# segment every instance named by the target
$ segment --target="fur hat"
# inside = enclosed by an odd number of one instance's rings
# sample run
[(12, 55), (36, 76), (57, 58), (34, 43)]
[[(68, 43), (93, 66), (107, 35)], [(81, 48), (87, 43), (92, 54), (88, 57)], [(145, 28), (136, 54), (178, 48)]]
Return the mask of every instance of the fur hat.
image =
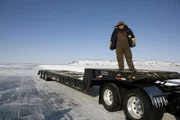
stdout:
[(121, 25), (125, 25), (124, 21), (120, 21), (113, 27), (117, 27)]

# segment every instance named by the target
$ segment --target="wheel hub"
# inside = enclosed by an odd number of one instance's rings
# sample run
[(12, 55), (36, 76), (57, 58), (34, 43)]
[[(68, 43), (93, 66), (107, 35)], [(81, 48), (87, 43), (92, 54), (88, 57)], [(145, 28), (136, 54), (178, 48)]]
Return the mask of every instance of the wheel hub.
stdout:
[(140, 99), (134, 96), (133, 96), (131, 97), (130, 97), (127, 103), (127, 105), (128, 111), (131, 116), (136, 119), (140, 119), (143, 115), (144, 113), (143, 105)]
[(105, 105), (111, 106), (113, 102), (113, 95), (111, 90), (110, 89), (106, 89), (104, 92), (103, 96), (104, 102), (107, 104)]

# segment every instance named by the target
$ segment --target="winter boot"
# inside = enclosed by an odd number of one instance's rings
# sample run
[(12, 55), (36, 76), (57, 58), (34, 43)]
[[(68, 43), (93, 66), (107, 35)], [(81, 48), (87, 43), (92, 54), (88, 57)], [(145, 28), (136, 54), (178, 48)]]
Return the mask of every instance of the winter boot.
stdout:
[(133, 68), (134, 69), (128, 69), (133, 72), (137, 72), (137, 69)]
[(118, 71), (119, 72), (121, 72), (125, 70), (123, 68), (119, 68)]

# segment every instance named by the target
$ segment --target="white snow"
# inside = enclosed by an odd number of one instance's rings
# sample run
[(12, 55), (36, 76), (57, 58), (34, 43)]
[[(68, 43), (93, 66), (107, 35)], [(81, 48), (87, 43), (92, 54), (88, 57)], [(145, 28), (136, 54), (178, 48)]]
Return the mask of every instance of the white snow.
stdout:
[(71, 71), (84, 72), (84, 69), (87, 68), (119, 68), (116, 66), (99, 66), (85, 65), (41, 65), (39, 66), (43, 69), (54, 70), (67, 70)]
[(0, 65), (0, 76), (19, 76), (34, 75), (41, 67), (35, 64), (4, 64)]
[[(113, 66), (117, 66), (118, 64), (116, 60), (76, 60), (71, 63), (68, 64), (71, 65), (84, 65), (99, 66), (110, 66), (108, 65)], [(172, 62), (167, 62), (151, 61), (134, 61), (135, 66), (158, 66), (173, 67), (180, 67), (180, 63)], [(127, 65), (126, 63), (125, 61), (125, 65)]]

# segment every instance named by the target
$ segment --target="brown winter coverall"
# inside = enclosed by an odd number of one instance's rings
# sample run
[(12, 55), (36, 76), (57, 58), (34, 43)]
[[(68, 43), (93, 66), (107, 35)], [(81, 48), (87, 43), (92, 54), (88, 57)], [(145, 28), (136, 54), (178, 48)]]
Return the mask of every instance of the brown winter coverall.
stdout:
[(120, 69), (124, 69), (124, 56), (125, 56), (127, 63), (129, 67), (129, 69), (134, 69), (134, 65), (132, 59), (132, 53), (130, 47), (134, 47), (136, 46), (136, 42), (135, 37), (133, 33), (130, 28), (129, 29), (127, 25), (124, 26), (124, 30), (123, 28), (122, 30), (118, 28), (118, 25), (117, 25), (114, 30), (111, 36), (110, 47), (111, 50), (115, 50), (116, 48), (116, 52), (118, 64)]
[(132, 61), (132, 54), (129, 44), (126, 33), (125, 31), (118, 31), (117, 35), (116, 48), (116, 53), (117, 59), (119, 66), (119, 68), (124, 69), (124, 56), (125, 56), (127, 63), (129, 67), (129, 69), (134, 69), (134, 65)]

